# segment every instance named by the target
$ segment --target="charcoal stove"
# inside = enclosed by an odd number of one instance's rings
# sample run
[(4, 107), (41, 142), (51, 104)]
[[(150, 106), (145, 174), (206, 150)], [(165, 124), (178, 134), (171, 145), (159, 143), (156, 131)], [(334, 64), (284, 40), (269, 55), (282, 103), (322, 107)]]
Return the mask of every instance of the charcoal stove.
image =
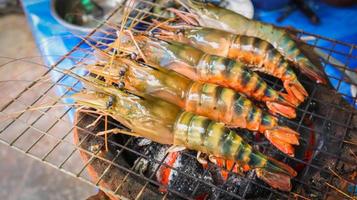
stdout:
[[(108, 136), (109, 151), (105, 151), (104, 144), (105, 138), (96, 136), (97, 131), (104, 130), (105, 124), (101, 120), (95, 127), (85, 128), (98, 117), (94, 114), (78, 112), (73, 123), (67, 116), (74, 113), (74, 106), (63, 107), (62, 99), (80, 88), (80, 81), (73, 79), (70, 85), (63, 85), (64, 80), (72, 78), (56, 70), (56, 66), (60, 67), (61, 63), (70, 61), (77, 65), (91, 61), (90, 54), (80, 58), (76, 57), (77, 53), (89, 51), (88, 47), (82, 47), (84, 40), (71, 51), (60, 59), (56, 65), (49, 67), (34, 81), (24, 87), (20, 93), (1, 105), (1, 116), (7, 116), (12, 113), (11, 117), (0, 122), (0, 141), (38, 160), (99, 188), (109, 195), (111, 199), (277, 199), (350, 199), (356, 196), (357, 155), (357, 112), (354, 107), (347, 103), (345, 98), (354, 106), (357, 102), (355, 97), (337, 93), (331, 86), (317, 85), (298, 73), (299, 79), (311, 95), (298, 109), (298, 117), (293, 120), (281, 119), (291, 127), (301, 133), (301, 144), (297, 149), (296, 158), (290, 158), (275, 150), (263, 139), (250, 138), (243, 135), (252, 145), (265, 153), (285, 162), (294, 167), (298, 172), (298, 176), (292, 180), (293, 188), (291, 192), (283, 192), (273, 189), (255, 177), (254, 173), (236, 174), (233, 166), (228, 169), (209, 164), (206, 168), (197, 164), (195, 152), (185, 151), (176, 156), (164, 153), (165, 146), (144, 140), (121, 135)], [(324, 68), (332, 66), (343, 72), (351, 72), (347, 65), (356, 61), (356, 46), (300, 31), (293, 31), (301, 38), (313, 38), (305, 43), (309, 48), (313, 48), (324, 55), (320, 60)], [(151, 13), (152, 7), (157, 5), (145, 0), (138, 2), (129, 19), (136, 20), (133, 16), (141, 12), (159, 20), (163, 17)], [(94, 42), (100, 33), (104, 37), (109, 24), (102, 23), (84, 39)], [(337, 89), (347, 83), (357, 87), (353, 80), (329, 75), (330, 79), (337, 81)], [(27, 112), (13, 113), (21, 108), (26, 109), (45, 104), (54, 106)], [(266, 81), (278, 90), (282, 88), (280, 82), (267, 77)], [(125, 128), (113, 120), (109, 120), (108, 128)], [(171, 177), (169, 181), (164, 182), (159, 174), (166, 170)], [(42, 82), (53, 73), (57, 73), (55, 80), (50, 84)], [(62, 88), (63, 93), (56, 97), (54, 89), (58, 87)], [(122, 12), (125, 7), (121, 6), (111, 16)], [(27, 96), (32, 96), (33, 101), (22, 101)], [(222, 170), (228, 174), (228, 179), (222, 178)], [(321, 47), (321, 41), (330, 45)], [(341, 62), (333, 61), (336, 56)], [(68, 123), (71, 128), (63, 129)], [(144, 24), (149, 22), (139, 21)]]

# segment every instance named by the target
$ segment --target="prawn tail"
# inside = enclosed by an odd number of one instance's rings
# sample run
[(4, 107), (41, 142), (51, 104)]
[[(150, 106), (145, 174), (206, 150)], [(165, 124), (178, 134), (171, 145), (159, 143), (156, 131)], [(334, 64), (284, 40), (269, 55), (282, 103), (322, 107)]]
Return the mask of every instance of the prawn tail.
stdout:
[(279, 114), (285, 117), (290, 118), (295, 118), (296, 116), (296, 111), (294, 107), (284, 104), (277, 102), (266, 102), (266, 104), (269, 110), (272, 114)]
[(299, 145), (299, 134), (293, 130), (287, 127), (280, 126), (276, 126), (276, 127), (264, 131), (264, 134), (267, 139), (277, 148), (284, 153), (292, 157), (294, 157), (294, 149), (293, 145)]
[(279, 96), (278, 101), (279, 102), (282, 104), (291, 106), (292, 107), (296, 107), (301, 103), (294, 97), (296, 96), (293, 96), (287, 93), (279, 92)]
[(297, 59), (297, 61), (299, 70), (308, 77), (313, 80), (314, 80), (318, 83), (325, 84), (327, 84), (327, 81), (325, 73), (317, 67), (306, 58), (304, 57), (305, 58)]
[(282, 191), (286, 191), (286, 192), (290, 191), (292, 187), (291, 182), (291, 177), (285, 174), (279, 173), (274, 173), (260, 168), (255, 170), (256, 173), (258, 178), (262, 180), (272, 187), (276, 189), (278, 189)]
[[(307, 91), (305, 89), (297, 79), (291, 81), (290, 80), (284, 81), (284, 87), (289, 95), (290, 96), (296, 99), (298, 102), (299, 103), (303, 102), (308, 95)], [(290, 97), (289, 99), (291, 99)], [(294, 103), (296, 103), (295, 101)]]
[(293, 168), (286, 164), (274, 159), (270, 157), (267, 157), (267, 161), (264, 167), (260, 169), (262, 169), (265, 170), (271, 173), (278, 173), (286, 175), (292, 178), (296, 176), (297, 174), (297, 173)]

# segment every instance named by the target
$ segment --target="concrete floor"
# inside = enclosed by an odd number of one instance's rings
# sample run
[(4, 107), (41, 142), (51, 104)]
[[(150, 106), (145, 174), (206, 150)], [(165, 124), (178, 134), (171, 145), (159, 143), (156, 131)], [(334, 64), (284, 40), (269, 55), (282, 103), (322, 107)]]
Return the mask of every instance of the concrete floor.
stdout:
[[(72, 200), (85, 199), (96, 192), (95, 188), (83, 182), (63, 173), (56, 169), (39, 162), (3, 144), (0, 144), (0, 199), (15, 200), (25, 199), (28, 200), (40, 200), (44, 199), (53, 200), (74, 199)], [(9, 15), (4, 17), (0, 17), (0, 56), (7, 56), (13, 58), (35, 56), (38, 54), (34, 41), (26, 23), (26, 18), (22, 15)], [(21, 80), (31, 80), (45, 70), (39, 67), (29, 68), (28, 64), (23, 64), (13, 63), (0, 68), (0, 80), (8, 80), (12, 79)], [(0, 82), (0, 107), (14, 97), (22, 87), (26, 86), (29, 82)], [(0, 59), (0, 64), (6, 62), (6, 59)], [(11, 133), (4, 133), (3, 135), (7, 134), (11, 135)], [(61, 127), (62, 130), (66, 127)]]

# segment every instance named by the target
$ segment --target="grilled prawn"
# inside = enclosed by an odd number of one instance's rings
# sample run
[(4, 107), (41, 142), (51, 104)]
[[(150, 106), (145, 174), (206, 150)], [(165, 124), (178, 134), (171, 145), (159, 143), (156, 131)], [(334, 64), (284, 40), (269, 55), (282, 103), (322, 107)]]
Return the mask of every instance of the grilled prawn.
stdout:
[[(233, 160), (243, 166), (249, 166), (250, 169), (260, 169), (274, 175), (272, 179), (277, 177), (289, 181), (285, 184), (290, 184), (290, 178), (296, 176), (296, 172), (292, 168), (285, 164), (270, 158), (255, 150), (248, 144), (244, 142), (242, 138), (234, 132), (226, 128), (223, 123), (216, 122), (202, 116), (196, 115), (190, 112), (182, 111), (179, 107), (164, 101), (155, 98), (141, 97), (121, 91), (113, 87), (101, 85), (97, 83), (89, 86), (95, 90), (77, 93), (72, 96), (77, 103), (86, 106), (93, 108), (112, 117), (134, 132), (123, 132), (125, 134), (144, 137), (159, 143), (178, 146), (202, 152), (225, 159)], [(111, 131), (121, 133), (117, 129)]]
[(175, 9), (169, 9), (190, 24), (213, 28), (228, 31), (235, 34), (257, 37), (267, 41), (280, 51), (287, 59), (295, 63), (301, 71), (303, 73), (312, 79), (319, 83), (327, 83), (324, 73), (305, 56), (298, 47), (296, 43), (288, 33), (284, 29), (275, 27), (273, 25), (249, 19), (232, 11), (209, 4), (202, 3), (190, 0), (175, 0), (182, 4), (190, 13), (186, 13)]
[[(158, 66), (175, 71), (193, 80), (217, 84), (225, 87), (229, 87), (259, 101), (265, 102), (268, 108), (274, 113), (278, 113), (289, 118), (293, 118), (296, 116), (295, 107), (298, 103), (296, 99), (286, 94), (279, 93), (267, 85), (267, 84), (259, 75), (245, 67), (243, 63), (226, 58), (218, 56), (207, 54), (196, 48), (179, 43), (174, 43), (151, 39), (148, 37), (140, 35), (135, 37), (135, 40), (123, 36), (119, 39), (120, 47), (131, 52), (141, 53), (147, 63), (153, 66)], [(137, 46), (141, 49), (139, 52)]]
[(193, 81), (170, 70), (166, 72), (151, 68), (129, 60), (122, 59), (120, 64), (109, 67), (105, 67), (97, 65), (86, 66), (91, 73), (102, 76), (108, 81), (112, 82), (124, 87), (129, 91), (145, 94), (160, 98), (169, 102), (177, 105), (185, 110), (198, 114), (223, 123), (230, 127), (234, 127), (247, 128), (248, 130), (257, 131), (264, 134), (266, 138), (280, 150), (290, 156), (294, 156), (294, 149), (292, 145), (299, 145), (298, 137), (298, 133), (287, 127), (279, 125), (277, 118), (263, 111), (247, 98), (231, 89), (208, 83), (202, 83)]
[(245, 63), (252, 71), (259, 71), (273, 76), (282, 80), (284, 87), (289, 94), (301, 102), (309, 95), (298, 80), (296, 75), (289, 65), (289, 64), (281, 54), (268, 42), (259, 38), (241, 35), (237, 35), (232, 33), (216, 29), (201, 27), (190, 27), (180, 28), (177, 26), (168, 26), (164, 26), (156, 32), (156, 37), (169, 41), (177, 41), (200, 49), (207, 53), (237, 60), (237, 61)]

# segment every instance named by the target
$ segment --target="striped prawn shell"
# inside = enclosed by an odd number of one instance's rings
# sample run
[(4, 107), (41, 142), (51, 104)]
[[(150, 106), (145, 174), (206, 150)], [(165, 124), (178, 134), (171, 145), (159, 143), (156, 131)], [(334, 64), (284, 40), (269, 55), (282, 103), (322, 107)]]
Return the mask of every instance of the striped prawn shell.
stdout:
[(251, 71), (245, 67), (243, 63), (222, 57), (208, 54), (204, 54), (199, 61), (196, 69), (197, 73), (201, 80), (206, 82), (215, 83), (223, 86), (228, 87), (241, 92), (249, 96), (253, 96), (256, 100), (271, 101), (279, 101), (280, 99), (279, 93), (271, 88), (267, 84), (258, 74)]
[(257, 37), (268, 42), (274, 46), (286, 59), (294, 63), (303, 73), (319, 83), (326, 83), (326, 78), (323, 72), (319, 67), (312, 63), (308, 57), (300, 49), (297, 42), (294, 40), (292, 35), (288, 33), (285, 29), (281, 28), (274, 27), (273, 25), (264, 23), (259, 21), (245, 20), (247, 23), (247, 27), (243, 30), (232, 28), (234, 29), (229, 31), (231, 32), (242, 35)]
[(219, 86), (214, 84), (206, 83), (193, 82), (186, 95), (185, 103), (186, 101), (185, 110), (193, 112), (227, 124), (228, 126), (246, 128), (250, 130), (259, 131), (257, 130), (263, 131), (277, 125), (277, 120), (272, 116), (265, 113), (259, 108), (252, 103), (249, 99), (233, 90)]
[(143, 41), (144, 44), (142, 49), (146, 57), (148, 64), (155, 66), (158, 65), (161, 67), (175, 71), (193, 80), (198, 81), (217, 84), (240, 92), (259, 101), (270, 102), (276, 102), (288, 105), (289, 101), (282, 95), (270, 87), (268, 85), (258, 74), (248, 69), (242, 62), (238, 62), (234, 60), (219, 56), (207, 54), (196, 48), (181, 43), (173, 42), (168, 43), (160, 41), (148, 40), (150, 41)]
[(289, 60), (294, 62), (298, 64), (298, 63), (302, 63), (313, 66), (313, 65), (310, 61), (303, 53), (299, 48), (296, 43), (293, 39), (291, 35), (287, 33), (285, 29), (274, 27), (273, 25), (264, 23), (257, 21), (253, 21), (253, 22), (255, 29), (251, 30), (247, 29), (244, 35), (252, 36), (260, 38), (267, 41), (273, 45), (282, 54)]
[(298, 65), (300, 70), (305, 74), (314, 80), (314, 78), (317, 82), (326, 83), (327, 81), (325, 75), (321, 69), (313, 64), (304, 54), (299, 48), (298, 43), (294, 40), (292, 35), (287, 32), (287, 30), (273, 26), (273, 25), (262, 22), (249, 19), (239, 14), (230, 11), (226, 9), (217, 7), (212, 5), (192, 3), (194, 1), (180, 0), (185, 2), (185, 6), (192, 14), (196, 15), (196, 20), (200, 26), (223, 30), (236, 34), (256, 37), (269, 42), (280, 52), (291, 61)]
[(284, 80), (294, 79), (295, 81), (296, 76), (293, 70), (289, 67), (289, 63), (285, 59), (283, 55), (277, 50), (275, 49), (273, 45), (266, 41), (256, 37), (252, 37), (241, 35), (234, 35), (230, 44), (230, 47), (227, 56), (228, 58), (241, 60), (245, 62), (245, 63), (249, 63), (254, 70), (265, 72), (271, 75)]
[(289, 66), (289, 64), (277, 49), (275, 49), (273, 45), (266, 41), (256, 37), (235, 34), (220, 30), (203, 27), (199, 28), (186, 29), (181, 32), (183, 33), (173, 37), (186, 44), (189, 44), (206, 52), (212, 54), (242, 61), (250, 66), (249, 68), (267, 73), (276, 77), (285, 79), (296, 78), (294, 73)]
[(277, 124), (276, 118), (265, 113), (247, 98), (231, 89), (219, 86), (215, 84), (193, 81), (173, 71), (169, 70), (165, 72), (147, 67), (146, 66), (131, 66), (125, 75), (125, 86), (127, 89), (145, 93), (163, 99), (179, 106), (187, 111), (208, 117), (217, 121), (223, 122), (232, 127), (237, 127), (246, 128), (250, 130), (263, 132), (268, 129), (274, 128)]
[(308, 60), (299, 49), (296, 43), (292, 38), (290, 34), (284, 29), (273, 26), (273, 25), (258, 21), (249, 19), (241, 15), (222, 8), (218, 8), (214, 6), (209, 6), (203, 5), (200, 9), (196, 9), (191, 6), (190, 11), (194, 13), (198, 16), (198, 21), (202, 27), (208, 27), (213, 29), (217, 29), (240, 35), (244, 35), (254, 37), (256, 37), (269, 42), (271, 44), (281, 52), (285, 56), (292, 60)]
[(253, 168), (261, 168), (265, 166), (267, 162), (267, 158), (259, 153), (255, 153), (250, 145), (244, 142), (242, 138), (234, 132), (225, 127), (223, 123), (219, 123), (202, 116), (196, 115), (190, 112), (182, 112), (177, 119), (173, 129), (174, 135), (174, 145), (187, 147), (187, 148), (199, 151), (223, 158), (233, 160), (239, 163), (246, 164)]

